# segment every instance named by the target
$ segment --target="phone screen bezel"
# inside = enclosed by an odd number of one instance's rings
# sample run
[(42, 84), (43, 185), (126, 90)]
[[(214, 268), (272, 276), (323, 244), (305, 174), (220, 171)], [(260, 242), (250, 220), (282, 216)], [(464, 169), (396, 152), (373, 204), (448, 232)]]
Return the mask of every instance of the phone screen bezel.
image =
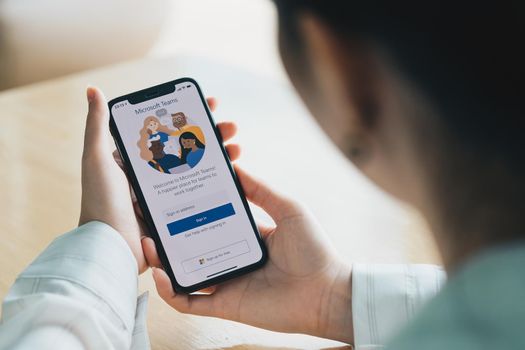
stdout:
[[(256, 224), (243, 191), (223, 143), (222, 138), (209, 109), (200, 87), (196, 81), (192, 78), (184, 77), (125, 95), (115, 98), (108, 102), (110, 117), (110, 130), (124, 164), (128, 178), (136, 195), (138, 203), (142, 211), (145, 223), (149, 232), (154, 240), (161, 262), (171, 281), (174, 288), (177, 292), (190, 293), (221, 283), (225, 281), (245, 274), (261, 267), (266, 263), (268, 256), (266, 247)], [(161, 241), (159, 234), (155, 225), (129, 158), (112, 113), (112, 107), (119, 102), (128, 101), (133, 104), (157, 98), (166, 95), (175, 91), (175, 86), (179, 84), (188, 82), (192, 83), (197, 89), (201, 102), (205, 109), (208, 119), (213, 129), (223, 155), (223, 158), (226, 163), (245, 209), (262, 253), (261, 259), (252, 264), (203, 281), (190, 286), (183, 286), (178, 283), (175, 275), (172, 269)]]

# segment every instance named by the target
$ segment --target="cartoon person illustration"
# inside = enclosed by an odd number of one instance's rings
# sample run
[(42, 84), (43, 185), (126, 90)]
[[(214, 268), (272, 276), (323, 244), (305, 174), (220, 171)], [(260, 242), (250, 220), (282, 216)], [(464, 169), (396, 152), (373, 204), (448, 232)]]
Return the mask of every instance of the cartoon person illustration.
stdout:
[(171, 132), (170, 136), (180, 136), (185, 132), (189, 132), (193, 133), (202, 144), (205, 144), (205, 140), (204, 135), (201, 129), (197, 126), (188, 124), (186, 115), (182, 112), (179, 112), (171, 114), (172, 120), (173, 125), (177, 130)]
[(181, 159), (175, 155), (171, 154), (166, 154), (164, 151), (164, 143), (160, 140), (160, 136), (156, 136), (159, 138), (155, 139), (148, 140), (148, 148), (152, 155), (152, 159), (147, 162), (153, 168), (163, 173), (170, 173), (170, 169), (178, 166), (182, 164)]
[(142, 137), (146, 137), (146, 134), (148, 139), (152, 139), (158, 136), (160, 137), (160, 141), (164, 143), (168, 141), (169, 134), (173, 131), (166, 126), (162, 125), (157, 117), (153, 116), (150, 116), (144, 119), (144, 126), (140, 132)]
[(169, 138), (169, 134), (173, 131), (166, 126), (161, 124), (158, 118), (153, 116), (149, 116), (145, 118), (143, 126), (139, 133), (140, 134), (140, 138), (137, 144), (140, 150), (140, 157), (146, 161), (150, 161), (152, 159), (152, 155), (148, 145), (148, 140), (159, 140), (163, 143), (167, 142)]
[(196, 135), (191, 132), (183, 132), (179, 138), (179, 142), (181, 146), (181, 162), (188, 164), (192, 168), (197, 165), (203, 156), (204, 152), (205, 145), (201, 142), (199, 140)]

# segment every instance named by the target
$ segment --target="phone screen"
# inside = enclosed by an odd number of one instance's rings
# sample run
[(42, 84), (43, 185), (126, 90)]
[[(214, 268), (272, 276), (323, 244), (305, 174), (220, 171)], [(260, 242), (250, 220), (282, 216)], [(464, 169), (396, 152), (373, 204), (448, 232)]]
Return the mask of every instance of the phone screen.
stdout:
[(173, 92), (133, 104), (130, 99), (121, 100), (111, 105), (111, 114), (121, 141), (120, 152), (124, 148), (141, 193), (143, 210), (145, 204), (176, 281), (181, 287), (189, 287), (261, 262), (264, 256), (260, 238), (247, 204), (241, 195), (225, 152), (217, 137), (216, 130), (199, 89), (193, 80), (181, 81), (174, 81)]

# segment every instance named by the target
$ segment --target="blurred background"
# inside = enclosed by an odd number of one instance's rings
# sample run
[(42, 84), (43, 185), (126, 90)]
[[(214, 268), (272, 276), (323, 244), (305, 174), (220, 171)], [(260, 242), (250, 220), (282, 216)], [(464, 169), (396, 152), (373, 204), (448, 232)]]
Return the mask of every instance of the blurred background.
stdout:
[[(219, 98), (219, 109), (214, 114), (215, 120), (234, 120), (239, 126), (239, 133), (235, 140), (242, 145), (243, 153), (240, 163), (248, 171), (307, 205), (318, 219), (342, 256), (349, 262), (440, 262), (424, 221), (416, 212), (383, 193), (366, 179), (345, 159), (320, 130), (296, 94), (283, 69), (277, 49), (277, 26), (275, 9), (269, 0), (46, 0), (0, 0), (0, 164), (0, 237), (4, 243), (0, 246), (0, 298), (4, 296), (18, 274), (53, 238), (77, 225), (80, 199), (80, 164), (86, 109), (85, 90), (88, 85), (97, 85), (111, 98), (184, 76), (196, 78), (206, 94)], [(279, 335), (224, 321), (179, 314), (170, 309), (152, 291), (148, 319), (153, 348), (232, 348), (245, 343), (266, 347), (318, 348), (334, 346), (333, 342), (295, 335)], [(143, 274), (140, 281), (141, 290), (154, 290), (150, 274)], [(255, 207), (255, 215), (262, 220), (269, 219)]]
[(276, 23), (273, 5), (270, 0), (158, 0), (154, 1), (132, 0), (94, 0), (90, 1), (52, 0), (39, 1), (21, 0), (0, 0), (0, 89), (10, 88), (67, 74), (124, 61), (146, 57), (163, 57), (180, 54), (208, 57), (277, 78), (283, 78), (283, 72), (275, 44)]

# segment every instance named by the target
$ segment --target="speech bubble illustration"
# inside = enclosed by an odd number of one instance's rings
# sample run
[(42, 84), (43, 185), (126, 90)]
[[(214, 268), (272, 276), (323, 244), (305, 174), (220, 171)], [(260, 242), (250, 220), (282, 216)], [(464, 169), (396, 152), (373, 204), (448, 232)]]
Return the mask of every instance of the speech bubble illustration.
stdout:
[(155, 113), (157, 117), (161, 117), (167, 115), (168, 113), (166, 109), (164, 108), (157, 110)]

